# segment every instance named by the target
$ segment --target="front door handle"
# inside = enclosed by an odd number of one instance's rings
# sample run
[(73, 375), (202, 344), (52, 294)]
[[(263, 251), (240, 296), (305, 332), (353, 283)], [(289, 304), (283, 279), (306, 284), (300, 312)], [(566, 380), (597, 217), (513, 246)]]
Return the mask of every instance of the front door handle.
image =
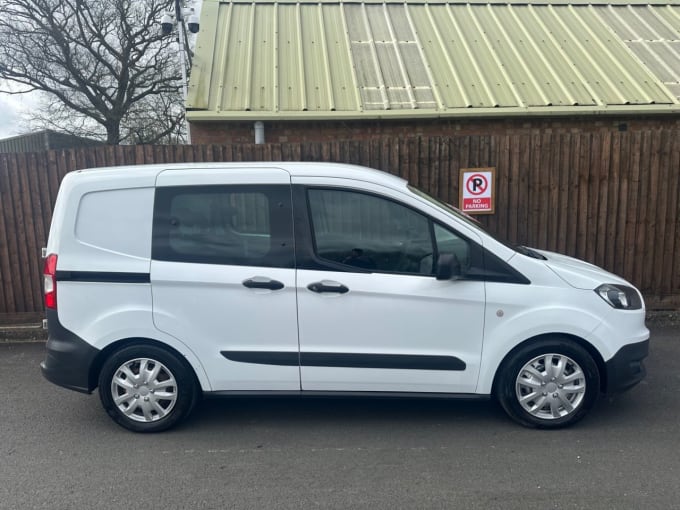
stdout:
[(282, 282), (263, 277), (253, 277), (242, 282), (243, 286), (253, 289), (260, 289), (279, 290), (285, 287)]
[(323, 281), (321, 282), (315, 282), (308, 285), (307, 288), (312, 291), (318, 293), (336, 293), (343, 294), (348, 292), (350, 290), (345, 286), (337, 282), (327, 281)]

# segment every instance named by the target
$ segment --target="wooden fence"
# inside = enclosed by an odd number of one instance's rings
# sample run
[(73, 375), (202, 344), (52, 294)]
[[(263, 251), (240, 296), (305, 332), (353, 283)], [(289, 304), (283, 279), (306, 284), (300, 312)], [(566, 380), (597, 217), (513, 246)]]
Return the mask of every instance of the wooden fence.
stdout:
[(680, 301), (680, 130), (650, 130), (633, 132), (437, 137), (338, 142), (213, 146), (115, 146), (26, 154), (0, 154), (0, 318), (34, 316), (42, 311), (40, 248), (45, 246), (51, 214), (60, 180), (70, 170), (113, 165), (149, 163), (228, 161), (335, 161), (366, 165), (403, 176), (413, 184), (455, 205), (458, 201), (459, 172), (460, 168), (497, 167), (497, 197), (496, 214), (478, 217), (491, 230), (513, 242), (565, 253), (594, 263), (629, 279), (643, 291), (651, 309), (679, 309)]

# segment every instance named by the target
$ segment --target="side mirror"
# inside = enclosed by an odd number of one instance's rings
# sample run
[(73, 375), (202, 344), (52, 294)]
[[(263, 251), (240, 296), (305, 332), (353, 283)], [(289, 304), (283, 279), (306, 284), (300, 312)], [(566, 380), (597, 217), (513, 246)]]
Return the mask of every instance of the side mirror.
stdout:
[(436, 266), (436, 280), (449, 280), (457, 278), (461, 276), (461, 265), (455, 254), (451, 253), (444, 253), (439, 255)]

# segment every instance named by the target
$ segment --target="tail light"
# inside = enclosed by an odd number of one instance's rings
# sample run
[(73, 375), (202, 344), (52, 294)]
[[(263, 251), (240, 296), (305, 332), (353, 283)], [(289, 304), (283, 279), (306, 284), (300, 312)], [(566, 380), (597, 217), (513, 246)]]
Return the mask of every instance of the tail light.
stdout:
[(50, 254), (45, 258), (44, 267), (44, 287), (45, 307), (51, 309), (56, 309), (57, 303), (57, 287), (56, 278), (57, 254)]

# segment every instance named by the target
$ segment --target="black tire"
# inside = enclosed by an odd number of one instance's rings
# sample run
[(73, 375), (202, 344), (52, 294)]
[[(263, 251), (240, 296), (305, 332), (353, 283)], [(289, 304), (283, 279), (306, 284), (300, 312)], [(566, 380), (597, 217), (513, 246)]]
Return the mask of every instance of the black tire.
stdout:
[[(507, 358), (500, 367), (495, 389), (495, 394), (504, 410), (513, 420), (527, 427), (550, 429), (570, 426), (584, 417), (596, 402), (600, 391), (600, 377), (597, 364), (591, 355), (585, 349), (575, 342), (561, 337), (551, 337), (529, 343), (521, 347)], [(551, 366), (546, 369), (546, 362)]]
[[(138, 344), (125, 347), (113, 353), (104, 363), (99, 376), (99, 394), (103, 407), (112, 419), (121, 426), (135, 432), (159, 432), (171, 428), (189, 415), (198, 399), (198, 387), (194, 374), (176, 355), (169, 351), (153, 345)], [(155, 377), (153, 381), (148, 377)]]

